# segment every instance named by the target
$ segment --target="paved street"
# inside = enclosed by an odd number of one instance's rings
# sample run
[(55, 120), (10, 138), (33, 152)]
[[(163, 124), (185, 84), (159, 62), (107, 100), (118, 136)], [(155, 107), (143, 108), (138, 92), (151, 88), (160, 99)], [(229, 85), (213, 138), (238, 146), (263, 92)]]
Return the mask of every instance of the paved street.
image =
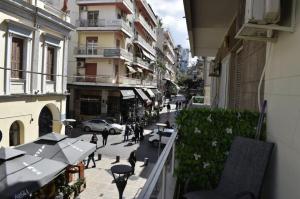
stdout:
[[(106, 146), (102, 148), (102, 136), (98, 134), (98, 146), (100, 146), (96, 152), (102, 154), (102, 158), (100, 161), (96, 161), (97, 167), (87, 169), (85, 173), (87, 181), (87, 189), (79, 195), (81, 199), (95, 199), (93, 198), (109, 199), (118, 198), (118, 192), (115, 184), (113, 182), (113, 178), (110, 172), (111, 166), (115, 165), (115, 159), (116, 155), (120, 155), (120, 163), (128, 164), (127, 160), (131, 151), (137, 150), (137, 159), (135, 175), (131, 176), (128, 181), (127, 186), (124, 192), (124, 198), (135, 198), (145, 183), (158, 157), (158, 148), (151, 145), (148, 141), (149, 136), (151, 136), (151, 130), (155, 129), (155, 124), (154, 124), (145, 128), (145, 137), (143, 142), (136, 144), (129, 142), (123, 142), (123, 133), (118, 135), (110, 135)], [(175, 114), (175, 106), (172, 105), (173, 110), (168, 114), (164, 108), (160, 115), (160, 122), (164, 122), (169, 119), (171, 125), (174, 124)], [(89, 141), (93, 133), (87, 133), (77, 129), (73, 132), (73, 137), (77, 137), (83, 140)], [(145, 167), (143, 166), (145, 157), (149, 158), (149, 164)], [(92, 166), (91, 162), (89, 166)]]

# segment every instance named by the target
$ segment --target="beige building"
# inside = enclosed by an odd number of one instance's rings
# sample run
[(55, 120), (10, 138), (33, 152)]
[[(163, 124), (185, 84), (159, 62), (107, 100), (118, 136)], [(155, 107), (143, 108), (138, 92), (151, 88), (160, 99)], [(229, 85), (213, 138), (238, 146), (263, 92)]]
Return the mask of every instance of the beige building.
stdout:
[(0, 50), (4, 54), (0, 58), (1, 65), (0, 72), (0, 133), (1, 135), (0, 146), (13, 146), (32, 141), (42, 135), (52, 131), (64, 133), (61, 121), (65, 118), (66, 108), (66, 78), (62, 75), (66, 75), (67, 61), (67, 54), (69, 34), (74, 28), (69, 22), (69, 18), (67, 14), (47, 3), (39, 0), (35, 1), (20, 1), (0, 0), (0, 21), (1, 25)]
[[(123, 96), (124, 92), (132, 93), (136, 87), (144, 89), (144, 94), (148, 95), (147, 88), (155, 89), (157, 85), (155, 78), (154, 70), (155, 52), (154, 47), (156, 40), (156, 36), (155, 29), (157, 24), (157, 20), (151, 8), (145, 0), (137, 0), (133, 1), (129, 0), (114, 1), (100, 0), (95, 1), (79, 0), (77, 2), (79, 11), (79, 15), (76, 22), (77, 30), (77, 45), (73, 50), (74, 57), (76, 58), (76, 63), (71, 61), (69, 68), (69, 75), (68, 86), (71, 93), (69, 100), (69, 110), (70, 116), (80, 120), (97, 116), (111, 116), (120, 119), (121, 117), (132, 117), (135, 113), (135, 108), (129, 105), (134, 104), (132, 96), (127, 98)], [(125, 90), (122, 95), (121, 90)]]
[[(267, 137), (268, 141), (274, 142), (276, 146), (271, 162), (264, 191), (265, 198), (278, 199), (286, 198), (293, 199), (300, 199), (300, 191), (298, 187), (300, 176), (299, 169), (300, 165), (299, 158), (300, 150), (299, 105), (300, 93), (299, 89), (300, 79), (300, 71), (298, 57), (300, 46), (299, 40), (300, 36), (300, 6), (295, 0), (289, 1), (266, 1), (268, 6), (264, 9), (246, 4), (245, 1), (212, 1), (199, 0), (195, 1), (184, 1), (192, 50), (195, 55), (216, 56), (216, 63), (211, 71), (214, 76), (215, 93), (220, 96), (216, 105), (227, 108), (254, 110), (259, 110), (263, 100), (267, 100)], [(217, 17), (215, 14), (215, 10), (219, 11)], [(201, 9), (209, 11), (201, 13)], [(192, 8), (202, 8), (197, 11)]]

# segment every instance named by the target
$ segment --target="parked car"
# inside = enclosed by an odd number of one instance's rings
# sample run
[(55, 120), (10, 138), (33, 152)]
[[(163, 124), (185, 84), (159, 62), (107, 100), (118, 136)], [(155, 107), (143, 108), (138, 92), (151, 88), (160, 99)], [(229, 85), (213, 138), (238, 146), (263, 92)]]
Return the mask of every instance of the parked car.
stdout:
[(205, 103), (205, 97), (203, 96), (193, 96), (190, 101), (188, 105), (189, 108), (207, 108), (211, 107), (209, 105)]
[[(170, 136), (171, 138), (172, 133), (176, 132), (175, 131), (174, 129), (166, 129), (168, 128), (164, 129), (164, 131), (163, 131), (165, 135), (161, 137), (161, 144), (167, 144), (167, 141), (168, 143)], [(159, 142), (159, 137), (160, 135), (158, 133), (158, 129), (154, 129), (152, 134), (154, 134), (150, 137), (149, 137), (148, 141), (155, 146), (158, 146)]]
[(119, 133), (125, 130), (124, 126), (121, 125), (116, 123), (112, 123), (102, 119), (92, 119), (90, 120), (89, 120), (82, 122), (82, 126), (83, 130), (87, 132), (92, 131), (102, 131), (106, 128), (107, 128), (110, 134), (114, 134)]

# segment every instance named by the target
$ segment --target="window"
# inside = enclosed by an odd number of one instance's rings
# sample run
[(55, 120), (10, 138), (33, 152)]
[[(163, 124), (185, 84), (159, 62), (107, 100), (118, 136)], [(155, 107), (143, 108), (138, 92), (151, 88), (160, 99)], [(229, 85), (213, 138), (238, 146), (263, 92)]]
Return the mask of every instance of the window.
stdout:
[(85, 96), (80, 99), (80, 114), (87, 115), (100, 115), (101, 113), (101, 99), (99, 95), (99, 97), (95, 96)]
[(49, 81), (54, 81), (55, 77), (54, 73), (55, 71), (55, 48), (50, 46), (47, 49), (47, 67), (46, 65), (47, 69), (46, 74), (47, 74), (46, 79)]
[(18, 122), (17, 121), (13, 123), (10, 128), (9, 133), (9, 145), (11, 146), (15, 146), (20, 144), (20, 126)]
[(12, 44), (11, 61), (11, 78), (19, 79), (23, 79), (23, 52), (24, 40), (20, 38), (14, 37), (12, 39)]
[(97, 49), (98, 37), (87, 37), (86, 40), (87, 49), (87, 53), (90, 55), (96, 55), (97, 53)]
[(88, 11), (88, 24), (90, 27), (94, 27), (97, 26), (98, 22), (99, 11)]

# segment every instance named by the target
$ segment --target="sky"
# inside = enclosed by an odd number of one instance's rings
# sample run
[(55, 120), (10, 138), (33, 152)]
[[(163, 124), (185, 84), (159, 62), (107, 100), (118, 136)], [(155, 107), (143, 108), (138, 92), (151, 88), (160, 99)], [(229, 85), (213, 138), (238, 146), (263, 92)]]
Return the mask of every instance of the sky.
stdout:
[(168, 28), (172, 34), (174, 40), (176, 45), (180, 44), (185, 48), (189, 48), (188, 34), (187, 31), (186, 22), (185, 18), (183, 18), (185, 15), (184, 11), (183, 0), (147, 0), (147, 1), (151, 6), (157, 16), (158, 15), (161, 19), (162, 17), (163, 27)]

